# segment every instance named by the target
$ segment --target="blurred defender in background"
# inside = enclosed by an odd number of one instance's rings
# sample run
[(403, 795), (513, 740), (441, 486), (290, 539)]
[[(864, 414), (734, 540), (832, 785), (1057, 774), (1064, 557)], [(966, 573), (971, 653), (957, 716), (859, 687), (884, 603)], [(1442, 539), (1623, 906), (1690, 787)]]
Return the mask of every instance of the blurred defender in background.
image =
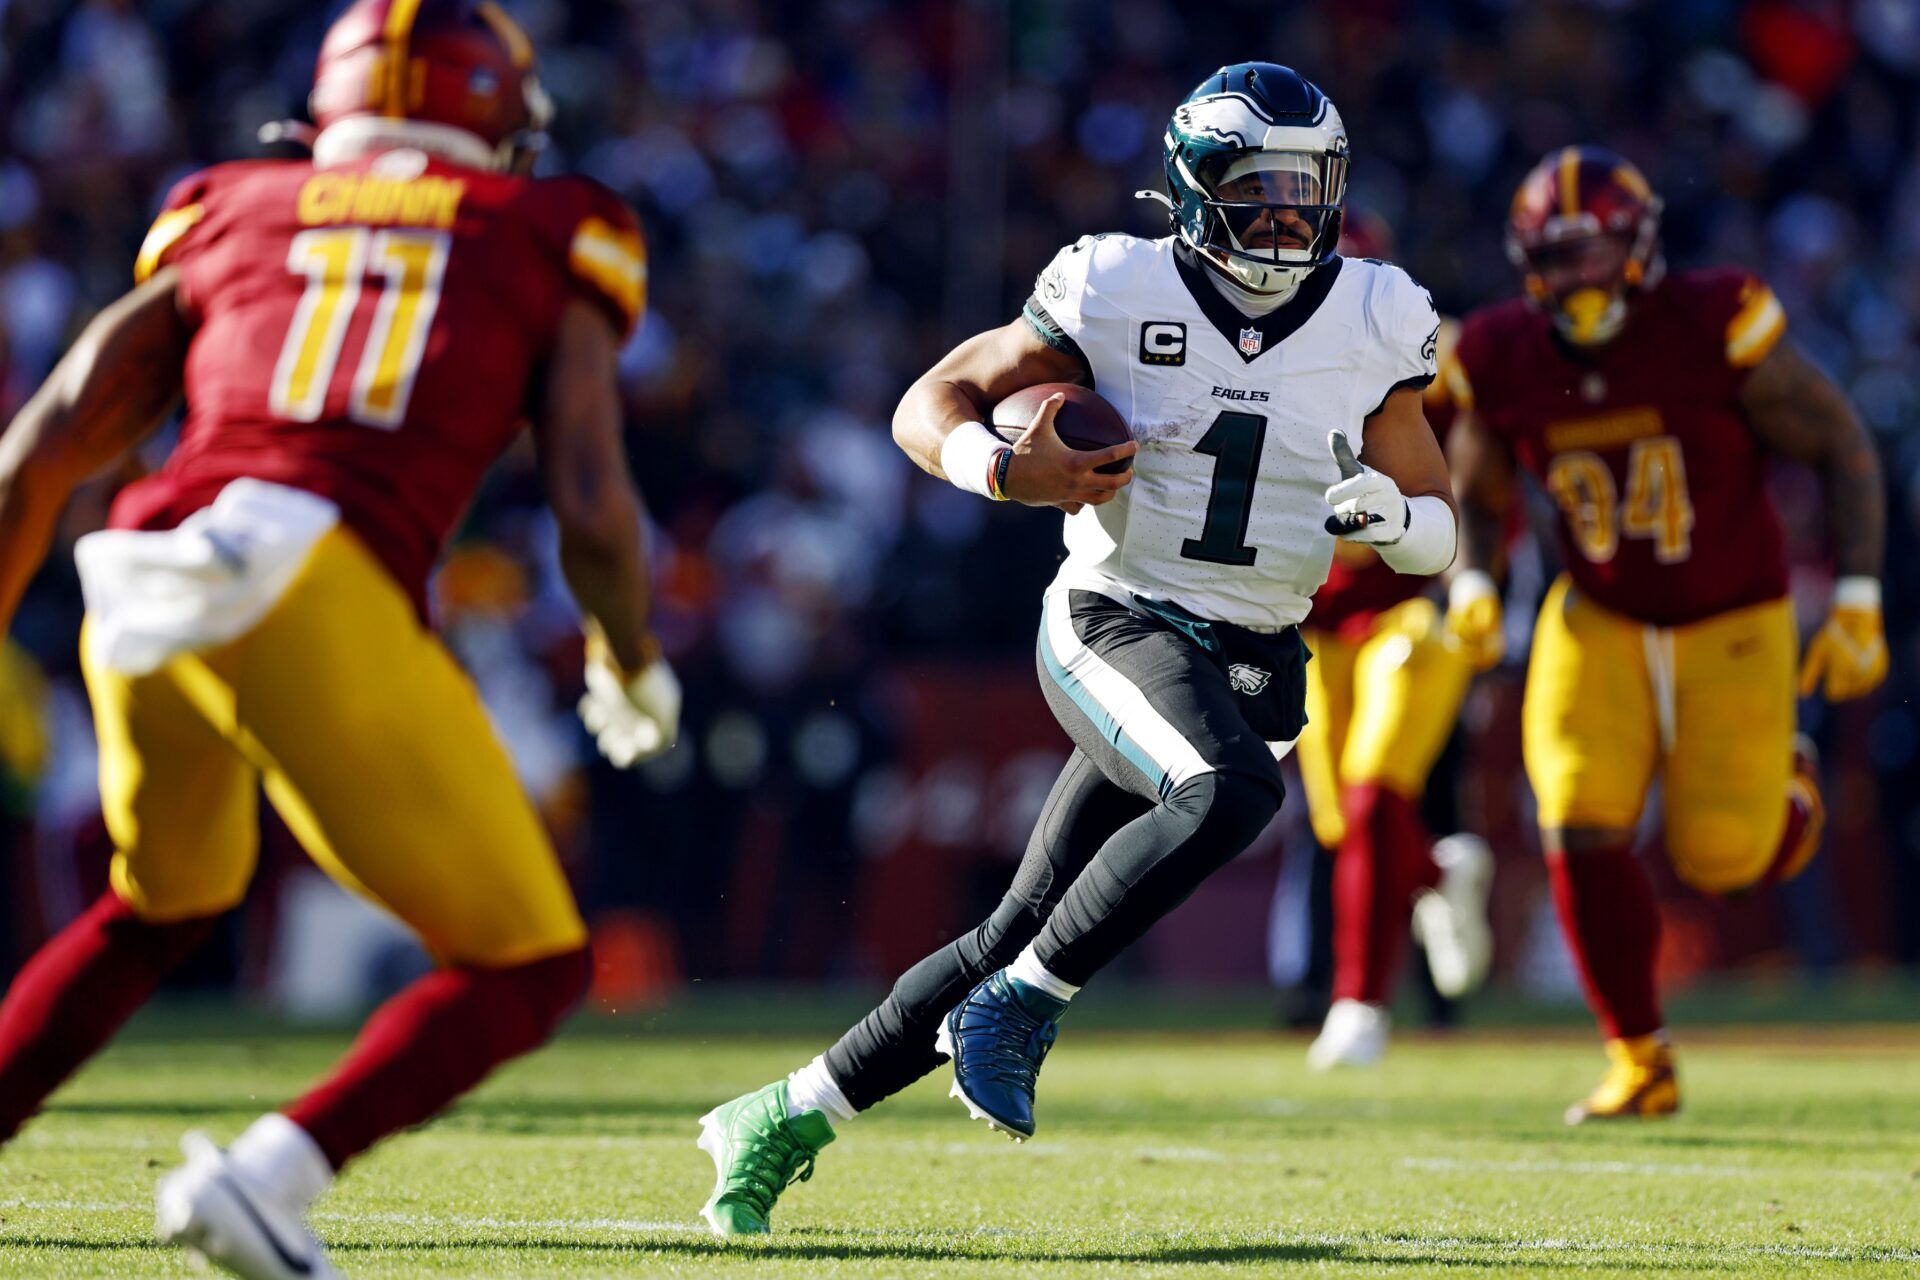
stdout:
[(249, 1277), (333, 1275), (301, 1216), (343, 1163), (389, 1133), (424, 1121), (498, 1065), (542, 1042), (587, 986), (586, 931), (552, 848), (467, 678), (425, 624), (427, 574), (487, 468), (531, 418), (568, 582), (591, 627), (587, 722), (621, 764), (671, 744), (679, 694), (648, 630), (650, 598), (638, 501), (621, 446), (614, 357), (642, 312), (645, 261), (633, 212), (597, 183), (521, 176), (547, 116), (527, 37), (495, 4), (465, 0), (359, 0), (330, 29), (314, 77), (312, 161), (244, 161), (202, 171), (175, 186), (134, 267), (139, 286), (97, 318), (0, 440), (0, 621), (10, 616), (74, 486), (153, 432), (184, 392), (188, 419), (163, 469), (120, 493), (107, 530), (82, 540), (77, 553), (89, 611), (81, 652), (101, 743), (100, 794), (116, 849), (110, 890), (26, 965), (0, 1007), (0, 1139), (11, 1137), (53, 1088), (103, 1043), (246, 891), (258, 848), (256, 793), (261, 787), (319, 867), (411, 925), (442, 967), (382, 1005), (337, 1070), (305, 1097), (253, 1124), (228, 1154), (190, 1135), (187, 1165), (160, 1186), (159, 1233)]
[(1450, 590), (1448, 626), (1470, 648), (1497, 648), (1503, 631), (1495, 574), (1520, 466), (1537, 478), (1556, 502), (1563, 574), (1547, 595), (1533, 639), (1524, 709), (1524, 748), (1557, 909), (1606, 1039), (1610, 1068), (1591, 1096), (1568, 1111), (1568, 1121), (1669, 1114), (1680, 1102), (1655, 981), (1661, 926), (1649, 878), (1634, 857), (1635, 830), (1652, 783), (1662, 784), (1666, 851), (1680, 880), (1703, 893), (1728, 894), (1792, 879), (1818, 850), (1825, 816), (1811, 744), (1796, 735), (1796, 636), (1781, 529), (1763, 479), (1773, 455), (1813, 466), (1822, 481), (1836, 573), (1830, 618), (1809, 644), (1797, 691), (1842, 701), (1869, 694), (1887, 675), (1880, 578), (1886, 532), (1880, 468), (1872, 443), (1846, 399), (1786, 338), (1786, 313), (1769, 287), (1744, 269), (1667, 271), (1659, 241), (1660, 201), (1638, 169), (1603, 147), (1564, 147), (1544, 157), (1518, 188), (1508, 223), (1508, 243), (1527, 295), (1468, 315), (1449, 373), (1460, 414), (1451, 443), (1466, 532)]

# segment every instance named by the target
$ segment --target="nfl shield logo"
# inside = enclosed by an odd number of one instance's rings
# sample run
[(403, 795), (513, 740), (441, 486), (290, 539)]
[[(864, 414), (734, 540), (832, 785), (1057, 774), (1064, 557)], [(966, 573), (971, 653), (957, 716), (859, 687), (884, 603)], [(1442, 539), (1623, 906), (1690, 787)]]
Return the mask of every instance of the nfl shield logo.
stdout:
[(1262, 331), (1255, 327), (1244, 328), (1239, 332), (1238, 345), (1240, 352), (1244, 355), (1250, 357), (1259, 354), (1263, 345), (1264, 336)]

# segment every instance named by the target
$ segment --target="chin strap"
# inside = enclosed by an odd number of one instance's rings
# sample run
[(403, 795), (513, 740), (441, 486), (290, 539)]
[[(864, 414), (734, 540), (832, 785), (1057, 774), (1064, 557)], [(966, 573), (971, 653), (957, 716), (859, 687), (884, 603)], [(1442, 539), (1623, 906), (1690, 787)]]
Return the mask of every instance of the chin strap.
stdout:
[(1239, 310), (1248, 315), (1266, 315), (1289, 302), (1297, 293), (1306, 273), (1304, 271), (1284, 288), (1277, 291), (1261, 291), (1250, 289), (1207, 253), (1200, 252), (1195, 255), (1208, 267), (1208, 277), (1223, 296)]

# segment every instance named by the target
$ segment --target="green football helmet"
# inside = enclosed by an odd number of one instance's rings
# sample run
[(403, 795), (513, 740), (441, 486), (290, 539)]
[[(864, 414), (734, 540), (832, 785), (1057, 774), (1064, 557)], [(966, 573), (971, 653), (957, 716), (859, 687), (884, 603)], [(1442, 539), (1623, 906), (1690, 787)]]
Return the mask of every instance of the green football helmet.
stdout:
[(1195, 88), (1174, 112), (1163, 141), (1170, 218), (1177, 234), (1205, 262), (1243, 288), (1262, 293), (1287, 292), (1333, 255), (1339, 239), (1349, 163), (1348, 140), (1337, 108), (1315, 85), (1287, 67), (1265, 62), (1244, 62), (1221, 68)]

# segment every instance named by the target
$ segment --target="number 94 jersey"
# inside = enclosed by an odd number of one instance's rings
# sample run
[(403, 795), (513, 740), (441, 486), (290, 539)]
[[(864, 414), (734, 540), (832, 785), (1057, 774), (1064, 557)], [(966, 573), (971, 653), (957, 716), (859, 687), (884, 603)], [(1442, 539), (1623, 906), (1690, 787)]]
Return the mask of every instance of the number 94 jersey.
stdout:
[(1739, 405), (1743, 381), (1784, 336), (1787, 317), (1772, 290), (1744, 270), (1712, 269), (1669, 273), (1637, 297), (1620, 336), (1596, 351), (1578, 351), (1559, 341), (1547, 316), (1517, 300), (1484, 307), (1467, 318), (1446, 375), (1452, 397), (1541, 482), (1558, 506), (1561, 558), (1580, 593), (1609, 610), (1658, 626), (1676, 626), (1785, 595), (1787, 580), (1782, 534), (1765, 486), (1767, 460)]
[(196, 326), (185, 362), (186, 416), (178, 445), (160, 472), (122, 491), (109, 520), (114, 528), (167, 528), (209, 504), (228, 483), (245, 476), (306, 490), (329, 500), (423, 610), (428, 573), (487, 470), (527, 420), (529, 397), (567, 304), (577, 297), (602, 308), (622, 336), (637, 323), (644, 297), (644, 255), (635, 214), (613, 193), (583, 178), (529, 179), (451, 165), (402, 149), (323, 169), (303, 160), (226, 163), (187, 177), (173, 189), (143, 246), (134, 274), (143, 281), (165, 265), (179, 269), (179, 303)]
[(1438, 317), (1427, 293), (1397, 266), (1364, 259), (1335, 259), (1311, 273), (1290, 302), (1264, 317), (1245, 317), (1228, 303), (1187, 248), (1176, 239), (1090, 236), (1061, 251), (1042, 273), (1022, 314), (1045, 341), (1082, 362), (1085, 379), (1128, 420), (1140, 445), (1131, 482), (1112, 503), (1085, 508), (1064, 522), (1068, 556), (1054, 585), (1171, 601), (1202, 617), (1269, 632), (1301, 622), (1328, 571), (1335, 539), (1325, 531), (1325, 490), (1340, 479), (1326, 439), (1338, 427), (1359, 447), (1364, 423), (1397, 388), (1423, 388), (1434, 379)]

